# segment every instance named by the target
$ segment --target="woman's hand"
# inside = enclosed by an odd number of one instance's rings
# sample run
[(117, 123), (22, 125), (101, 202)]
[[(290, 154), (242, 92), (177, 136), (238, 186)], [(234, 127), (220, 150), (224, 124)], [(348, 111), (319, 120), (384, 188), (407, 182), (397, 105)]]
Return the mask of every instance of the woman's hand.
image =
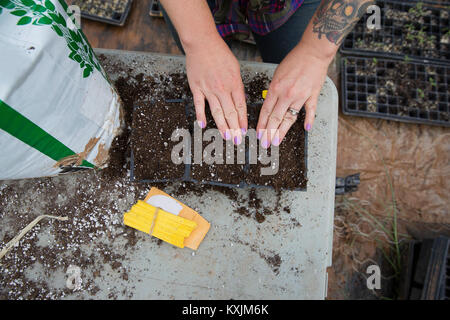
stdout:
[(297, 119), (297, 116), (292, 114), (288, 109), (293, 109), (299, 111), (304, 105), (306, 110), (306, 117), (304, 125), (306, 131), (310, 131), (313, 125), (319, 94), (326, 77), (329, 64), (332, 60), (332, 57), (322, 57), (317, 53), (307, 47), (300, 44), (292, 50), (281, 63), (276, 70), (269, 88), (266, 99), (262, 107), (257, 128), (258, 138), (261, 139), (261, 145), (265, 148), (269, 148), (270, 145), (278, 146), (283, 140), (288, 131)]
[(224, 139), (228, 140), (232, 139), (236, 145), (242, 143), (242, 135), (246, 133), (248, 127), (246, 102), (243, 83), (241, 76), (239, 63), (225, 42), (218, 36), (203, 45), (185, 46), (186, 58), (186, 69), (190, 88), (193, 94), (194, 102), (198, 124), (203, 128), (206, 126), (205, 105), (205, 99), (208, 101), (214, 120)]

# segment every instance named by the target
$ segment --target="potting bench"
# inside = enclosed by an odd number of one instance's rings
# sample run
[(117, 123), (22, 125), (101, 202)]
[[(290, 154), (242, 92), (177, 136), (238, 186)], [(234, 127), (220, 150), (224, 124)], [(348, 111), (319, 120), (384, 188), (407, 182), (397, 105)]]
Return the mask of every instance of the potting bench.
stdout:
[[(308, 180), (307, 191), (283, 191), (280, 200), (283, 206), (289, 206), (290, 213), (282, 211), (278, 214), (267, 215), (264, 223), (238, 216), (230, 198), (219, 192), (210, 190), (205, 194), (189, 193), (189, 205), (211, 223), (211, 228), (197, 251), (177, 248), (167, 243), (159, 244), (147, 234), (138, 235), (131, 247), (127, 245), (127, 240), (120, 235), (105, 234), (94, 241), (107, 245), (107, 250), (101, 254), (110, 257), (111, 263), (96, 261), (91, 270), (82, 270), (83, 285), (99, 288), (93, 296), (88, 292), (81, 290), (65, 296), (70, 299), (107, 299), (112, 297), (120, 299), (320, 299), (326, 298), (327, 286), (327, 269), (332, 261), (333, 221), (335, 190), (338, 102), (337, 90), (331, 80), (327, 78), (320, 96), (315, 124), (308, 138)], [(104, 54), (105, 65), (124, 64), (137, 74), (154, 75), (160, 73), (185, 72), (184, 57), (156, 54), (109, 50), (96, 50), (97, 54)], [(68, 275), (58, 271), (44, 277), (38, 277), (44, 271), (37, 266), (30, 271), (30, 277), (40, 279), (51, 288), (65, 288)], [(277, 65), (249, 62), (242, 62), (242, 72), (249, 77), (258, 73), (265, 73), (271, 77)], [(277, 199), (276, 191), (269, 189), (259, 189), (258, 194), (266, 206), (273, 206)], [(99, 246), (91, 242), (82, 245), (83, 257), (99, 254)], [(39, 246), (51, 246), (54, 241), (49, 233), (38, 231)], [(131, 194), (121, 200), (120, 208), (132, 208), (135, 195)], [(112, 81), (127, 75), (122, 72), (106, 69)], [(96, 266), (103, 266), (92, 281), (85, 275), (97, 270)], [(116, 201), (117, 195), (104, 194), (105, 201)], [(112, 261), (121, 264), (119, 269), (111, 267)], [(70, 175), (64, 178), (67, 183), (76, 178)], [(121, 215), (119, 211), (117, 223), (121, 223)], [(249, 190), (238, 189), (243, 194)], [(75, 262), (82, 257), (72, 257)], [(126, 276), (121, 270), (126, 268)]]
[[(320, 96), (314, 128), (308, 138), (308, 186), (306, 192), (294, 191), (283, 191), (282, 200), (290, 203), (291, 213), (268, 217), (268, 221), (261, 225), (250, 219), (234, 220), (229, 199), (220, 193), (210, 193), (199, 202), (198, 212), (211, 223), (211, 229), (195, 254), (188, 249), (177, 250), (163, 246), (156, 248), (145, 243), (129, 257), (127, 262), (133, 271), (129, 274), (130, 286), (135, 298), (252, 299), (324, 299), (327, 291), (327, 269), (331, 264), (332, 252), (337, 134), (338, 94), (332, 81), (327, 78)], [(104, 54), (112, 63), (120, 62), (133, 67), (137, 73), (152, 74), (184, 71), (184, 57), (110, 50), (98, 50), (97, 54)], [(249, 62), (241, 62), (243, 74), (267, 73), (271, 77), (277, 65)], [(114, 285), (114, 276), (105, 276), (100, 284), (102, 290)], [(263, 257), (270, 259), (277, 255), (281, 258), (278, 270), (274, 270)], [(292, 227), (291, 217), (300, 222), (301, 227)], [(118, 78), (119, 74), (109, 74), (113, 81)], [(274, 192), (267, 190), (268, 197), (274, 197)]]

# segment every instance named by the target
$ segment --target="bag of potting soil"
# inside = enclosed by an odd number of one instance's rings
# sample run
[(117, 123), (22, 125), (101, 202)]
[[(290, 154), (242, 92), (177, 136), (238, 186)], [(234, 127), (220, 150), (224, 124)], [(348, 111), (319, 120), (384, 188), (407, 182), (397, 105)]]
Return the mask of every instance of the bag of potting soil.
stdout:
[(67, 4), (62, 0), (0, 0), (0, 179), (20, 179), (55, 175), (84, 168), (106, 167), (108, 158), (108, 151), (114, 138), (121, 130), (122, 119), (120, 100), (84, 35), (69, 16)]

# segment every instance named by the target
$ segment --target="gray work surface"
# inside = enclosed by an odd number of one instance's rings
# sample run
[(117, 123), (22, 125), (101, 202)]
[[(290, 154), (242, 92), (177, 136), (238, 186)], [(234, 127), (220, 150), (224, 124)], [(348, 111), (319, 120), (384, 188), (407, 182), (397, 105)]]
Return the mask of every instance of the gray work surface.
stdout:
[[(337, 91), (331, 80), (327, 78), (320, 96), (314, 127), (308, 138), (308, 184), (306, 192), (294, 191), (283, 191), (281, 195), (282, 202), (290, 207), (292, 213), (267, 216), (265, 223), (259, 224), (253, 219), (237, 219), (229, 198), (219, 192), (209, 192), (202, 196), (191, 193), (186, 201), (211, 223), (211, 229), (196, 252), (189, 249), (179, 249), (165, 243), (158, 245), (148, 236), (139, 237), (132, 251), (124, 247), (124, 241), (117, 240), (109, 247), (114, 252), (124, 256), (121, 262), (128, 274), (126, 281), (116, 272), (104, 272), (93, 280), (99, 290), (94, 297), (79, 291), (64, 298), (89, 299), (106, 299), (113, 288), (117, 299), (324, 299), (327, 291), (327, 269), (331, 264), (336, 162), (338, 99)], [(184, 58), (157, 54), (97, 49), (96, 53), (105, 55), (108, 64), (125, 64), (138, 73), (153, 75), (163, 72), (184, 72)], [(241, 62), (243, 74), (251, 76), (261, 72), (271, 76), (277, 65), (248, 62)], [(44, 280), (52, 287), (64, 287), (67, 277), (63, 270)], [(270, 190), (257, 190), (266, 205), (276, 202), (276, 192)], [(122, 210), (129, 208), (133, 200), (123, 199), (116, 205)], [(41, 231), (39, 244), (52, 242), (47, 232)], [(83, 250), (89, 255), (89, 250), (94, 250), (94, 243), (83, 246)], [(56, 179), (72, 180), (77, 183), (77, 174)], [(108, 73), (113, 81), (126, 74)], [(110, 241), (106, 235), (94, 241), (106, 243)], [(279, 256), (280, 260), (271, 266), (269, 262)], [(292, 227), (293, 219), (300, 223)], [(249, 192), (240, 188), (239, 193)], [(119, 217), (115, 217), (117, 223), (121, 223)], [(30, 270), (38, 275), (39, 270)], [(113, 233), (114, 222), (111, 226)]]

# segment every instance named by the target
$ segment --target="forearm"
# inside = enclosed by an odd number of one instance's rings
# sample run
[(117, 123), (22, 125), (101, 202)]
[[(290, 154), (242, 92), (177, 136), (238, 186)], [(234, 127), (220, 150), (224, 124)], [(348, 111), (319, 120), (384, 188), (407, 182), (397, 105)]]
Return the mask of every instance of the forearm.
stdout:
[(177, 31), (184, 49), (187, 53), (191, 48), (210, 45), (221, 38), (216, 28), (214, 20), (206, 0), (161, 0), (162, 5), (170, 17)]
[(376, 2), (372, 0), (323, 0), (310, 22), (303, 35), (302, 39), (297, 47), (305, 49), (316, 53), (323, 58), (331, 61), (336, 53), (340, 44), (347, 35), (354, 27), (359, 20), (364, 14), (369, 6)]

